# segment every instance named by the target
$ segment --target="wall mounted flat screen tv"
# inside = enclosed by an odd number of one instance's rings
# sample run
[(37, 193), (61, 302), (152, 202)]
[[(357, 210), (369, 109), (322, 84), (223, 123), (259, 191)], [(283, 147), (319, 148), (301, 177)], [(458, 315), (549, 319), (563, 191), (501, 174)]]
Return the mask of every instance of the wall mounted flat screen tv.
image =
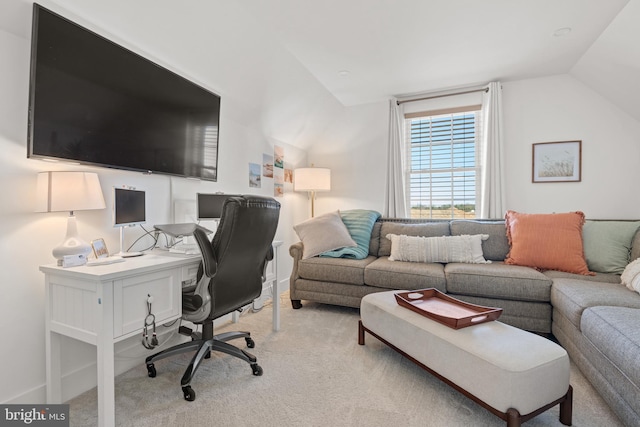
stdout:
[(218, 136), (220, 111), (220, 96), (71, 21), (35, 3), (33, 15), (28, 133), (28, 157), (58, 159), (113, 168), (197, 178), (217, 181)]

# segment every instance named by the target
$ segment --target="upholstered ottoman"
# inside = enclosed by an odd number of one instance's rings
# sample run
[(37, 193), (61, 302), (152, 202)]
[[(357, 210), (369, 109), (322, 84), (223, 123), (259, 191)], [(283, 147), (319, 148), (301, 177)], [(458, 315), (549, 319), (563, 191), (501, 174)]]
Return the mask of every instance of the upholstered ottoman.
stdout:
[(487, 322), (456, 330), (439, 323), (399, 305), (394, 298), (395, 291), (368, 294), (361, 301), (361, 319), (359, 325), (359, 344), (364, 345), (365, 330), (371, 334), (507, 422), (507, 426), (514, 427), (560, 403), (560, 422), (571, 426), (572, 410), (572, 389), (569, 383), (569, 360), (566, 351), (558, 345), (542, 337), (496, 321)]

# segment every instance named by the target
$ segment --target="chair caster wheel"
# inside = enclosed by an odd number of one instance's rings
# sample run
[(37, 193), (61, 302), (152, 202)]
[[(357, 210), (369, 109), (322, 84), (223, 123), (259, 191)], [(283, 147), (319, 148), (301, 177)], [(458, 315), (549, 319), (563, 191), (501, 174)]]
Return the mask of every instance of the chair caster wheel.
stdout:
[(184, 399), (188, 401), (194, 401), (196, 397), (195, 391), (189, 386), (184, 386), (186, 387), (182, 387), (183, 392), (184, 396)]
[(157, 374), (154, 364), (149, 364), (148, 366), (147, 364), (148, 376), (151, 378), (155, 378)]
[(247, 347), (250, 348), (254, 348), (255, 346), (255, 342), (252, 338), (248, 337), (246, 339), (245, 337)]
[(262, 376), (263, 372), (263, 369), (256, 363), (257, 364), (252, 364), (251, 366), (253, 373), (253, 375), (258, 376)]

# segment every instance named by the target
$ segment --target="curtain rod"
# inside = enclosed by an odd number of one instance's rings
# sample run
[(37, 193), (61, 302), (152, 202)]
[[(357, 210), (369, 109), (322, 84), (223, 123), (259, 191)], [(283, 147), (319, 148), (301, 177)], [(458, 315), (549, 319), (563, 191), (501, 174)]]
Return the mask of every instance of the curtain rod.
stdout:
[(418, 98), (406, 100), (398, 100), (396, 105), (400, 105), (404, 103), (432, 99), (451, 96), (457, 95), (461, 95), (466, 94), (478, 92), (488, 92), (490, 88), (486, 87), (484, 88), (476, 89), (472, 90), (457, 92), (445, 94), (429, 96), (425, 97)]

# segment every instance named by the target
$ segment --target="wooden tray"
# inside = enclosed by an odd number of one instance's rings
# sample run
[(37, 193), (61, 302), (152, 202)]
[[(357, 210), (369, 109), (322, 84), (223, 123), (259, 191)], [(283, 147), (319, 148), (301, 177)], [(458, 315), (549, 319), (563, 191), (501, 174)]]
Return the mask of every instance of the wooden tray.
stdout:
[(458, 329), (490, 321), (496, 320), (502, 313), (502, 309), (476, 305), (458, 300), (443, 293), (434, 288), (395, 293), (395, 297), (398, 304), (413, 311), (452, 328)]

